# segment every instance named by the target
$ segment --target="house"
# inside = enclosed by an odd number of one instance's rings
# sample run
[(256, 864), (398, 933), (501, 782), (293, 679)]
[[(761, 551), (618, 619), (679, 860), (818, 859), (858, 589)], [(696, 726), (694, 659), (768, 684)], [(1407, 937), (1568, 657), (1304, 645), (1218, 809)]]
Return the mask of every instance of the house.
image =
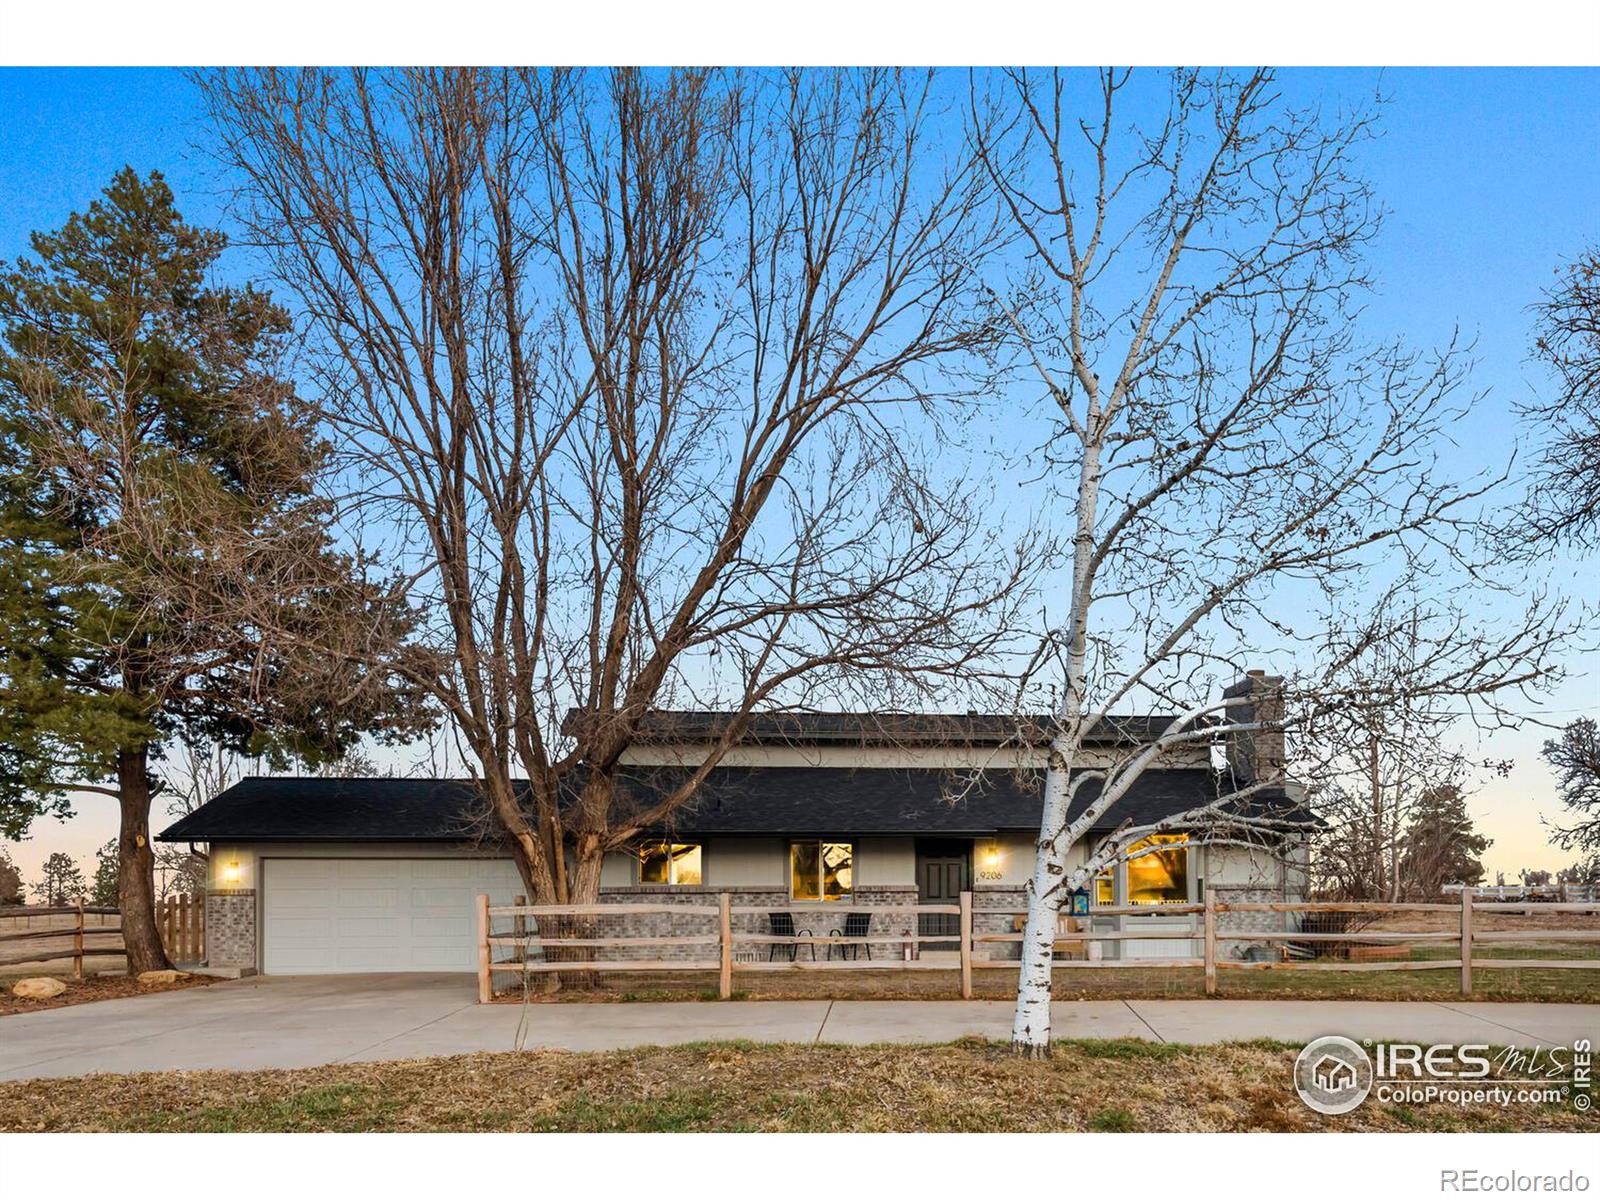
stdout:
[[(647, 895), (670, 903), (704, 901), (706, 893), (732, 892), (736, 905), (797, 912), (800, 925), (826, 934), (852, 906), (955, 902), (970, 889), (977, 932), (1011, 932), (1033, 862), (1046, 760), (1045, 722), (975, 715), (860, 713), (761, 714), (673, 823), (603, 863), (602, 901)], [(505, 905), (525, 889), (504, 849), (485, 831), (480, 800), (462, 780), (251, 777), (235, 785), (160, 834), (163, 841), (209, 843), (208, 937), (210, 965), (277, 973), (473, 970), (475, 963), (474, 896)], [(1195, 925), (1191, 915), (1162, 918), (1162, 907), (1198, 900), (1208, 886), (1226, 897), (1282, 901), (1303, 895), (1303, 839), (1289, 833), (1263, 846), (1209, 845), (1178, 830), (1152, 838), (1154, 849), (1095, 881), (1094, 904), (1149, 907), (1142, 924)], [(1282, 751), (1280, 734), (1229, 747), (1227, 764), (1213, 764), (1212, 747), (1196, 742), (1162, 757), (1100, 821), (1078, 855), (1126, 821), (1139, 828), (1206, 803)], [(727, 718), (714, 712), (653, 713), (624, 761), (621, 785), (641, 802), (680, 779)], [(1108, 763), (1167, 728), (1171, 717), (1108, 718), (1087, 738), (1082, 768)], [(905, 952), (896, 935), (957, 932), (942, 916), (876, 913), (868, 937), (875, 957)], [(1107, 943), (1106, 955), (1193, 957), (1192, 941), (1147, 939)], [(691, 915), (629, 916), (646, 935), (705, 932)], [(1253, 796), (1249, 804), (1310, 821), (1291, 791), (1277, 787)], [(1270, 681), (1255, 674), (1227, 694), (1247, 697)], [(985, 956), (1016, 956), (1015, 942), (983, 943)], [(1081, 810), (1099, 793), (1091, 780), (1078, 798)], [(1117, 927), (1130, 917), (1093, 918)]]

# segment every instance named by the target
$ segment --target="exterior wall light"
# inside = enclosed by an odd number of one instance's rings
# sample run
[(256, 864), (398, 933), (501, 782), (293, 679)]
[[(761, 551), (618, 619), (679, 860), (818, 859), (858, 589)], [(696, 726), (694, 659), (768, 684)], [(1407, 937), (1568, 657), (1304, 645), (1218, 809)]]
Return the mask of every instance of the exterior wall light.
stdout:
[(241, 876), (240, 862), (236, 859), (227, 863), (223, 871), (223, 879), (225, 883), (232, 884), (237, 884)]

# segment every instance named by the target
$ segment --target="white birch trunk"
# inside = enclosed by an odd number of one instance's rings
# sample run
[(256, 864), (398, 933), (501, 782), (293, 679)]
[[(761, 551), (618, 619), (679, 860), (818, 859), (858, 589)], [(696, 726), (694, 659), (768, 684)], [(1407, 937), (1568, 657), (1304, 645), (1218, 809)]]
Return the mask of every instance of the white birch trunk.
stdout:
[(1066, 825), (1070, 794), (1066, 771), (1050, 770), (1046, 776), (1044, 810), (1041, 830), (1051, 843), (1047, 851), (1042, 842), (1027, 889), (1027, 912), (1022, 941), (1019, 945), (1019, 980), (1013, 1027), (1013, 1050), (1019, 1054), (1037, 1058), (1048, 1055), (1051, 1030), (1052, 967), (1057, 918), (1063, 894), (1057, 886), (1063, 874), (1057, 843)]
[(1072, 791), (1070, 772), (1083, 732), (1087, 627), (1092, 595), (1094, 535), (1097, 516), (1103, 431), (1098, 404), (1092, 394), (1084, 425), (1084, 453), (1080, 468), (1074, 544), (1073, 584), (1069, 612), (1069, 637), (1064, 700), (1050, 748), (1040, 835), (1034, 869), (1027, 890), (1027, 911), (1023, 939), (1019, 946), (1019, 980), (1013, 1027), (1013, 1052), (1031, 1058), (1049, 1055), (1051, 988), (1056, 919), (1064, 894), (1065, 856), (1074, 840), (1067, 824)]

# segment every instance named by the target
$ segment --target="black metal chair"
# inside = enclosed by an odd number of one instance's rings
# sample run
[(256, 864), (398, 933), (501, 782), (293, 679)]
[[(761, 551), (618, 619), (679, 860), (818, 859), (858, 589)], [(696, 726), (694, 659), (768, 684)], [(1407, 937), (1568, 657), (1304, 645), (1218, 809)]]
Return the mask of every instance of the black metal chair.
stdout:
[[(864, 912), (851, 912), (846, 915), (845, 923), (842, 929), (837, 928), (830, 930), (830, 935), (860, 940), (852, 944), (838, 946), (842, 957), (857, 958), (861, 950), (865, 949), (869, 962), (872, 958), (870, 944), (866, 941), (870, 924), (871, 914)], [(834, 947), (831, 943), (828, 950), (830, 959)]]
[[(810, 930), (805, 928), (796, 929), (792, 913), (785, 911), (774, 911), (769, 913), (769, 929), (772, 936), (791, 939), (813, 936)], [(777, 951), (781, 949), (786, 950), (791, 961), (795, 961), (801, 944), (797, 940), (786, 943), (772, 942), (769, 949), (769, 962), (774, 959)], [(815, 945), (807, 943), (813, 961), (815, 961)]]

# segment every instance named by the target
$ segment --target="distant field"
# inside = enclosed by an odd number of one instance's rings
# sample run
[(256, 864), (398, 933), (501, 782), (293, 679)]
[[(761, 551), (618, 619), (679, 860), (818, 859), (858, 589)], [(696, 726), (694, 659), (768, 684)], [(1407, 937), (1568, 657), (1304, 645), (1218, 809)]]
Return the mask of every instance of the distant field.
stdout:
[[(0, 935), (55, 929), (63, 930), (62, 936), (23, 942), (0, 942), (0, 979), (13, 979), (30, 975), (56, 974), (70, 969), (75, 917), (67, 914), (46, 915), (29, 913), (28, 909), (0, 908)], [(85, 948), (121, 947), (120, 933), (95, 933), (96, 928), (118, 927), (118, 916), (85, 914)], [(85, 960), (85, 973), (118, 973), (126, 971), (126, 959), (120, 956), (96, 956)]]

